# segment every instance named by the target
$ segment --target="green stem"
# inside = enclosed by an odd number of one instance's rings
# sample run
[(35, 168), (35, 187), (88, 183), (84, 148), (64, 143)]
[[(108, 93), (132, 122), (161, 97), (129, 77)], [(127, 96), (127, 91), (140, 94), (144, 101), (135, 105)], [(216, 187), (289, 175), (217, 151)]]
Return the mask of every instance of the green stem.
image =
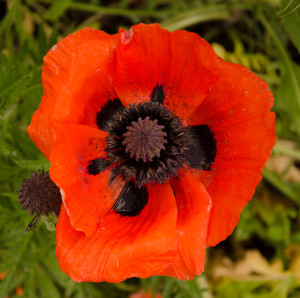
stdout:
[(230, 15), (228, 10), (224, 11), (214, 11), (200, 14), (200, 13), (193, 15), (187, 18), (179, 18), (177, 17), (173, 19), (170, 19), (166, 22), (161, 23), (161, 26), (165, 28), (170, 31), (172, 31), (185, 28), (189, 26), (209, 21), (216, 20), (229, 19)]
[(15, 257), (15, 258), (7, 274), (7, 275), (1, 284), (0, 294), (0, 298), (3, 298), (7, 296), (8, 292), (9, 286), (11, 283), (19, 264), (20, 263), (30, 241), (32, 237), (33, 233), (29, 233), (25, 235), (23, 243)]
[(31, 92), (36, 89), (41, 88), (42, 88), (42, 84), (41, 83), (37, 83), (39, 84), (32, 85), (23, 91), (22, 92), (20, 95), (21, 96), (23, 96)]
[[(70, 2), (68, 6), (68, 9), (73, 9), (87, 12), (96, 13), (101, 13), (107, 15), (123, 16), (127, 16), (132, 17), (130, 16), (149, 17), (166, 17), (166, 14), (172, 14), (177, 12), (175, 11), (170, 11), (172, 10), (167, 11), (139, 10), (134, 10), (119, 8), (94, 5), (84, 3), (74, 2)], [(53, 3), (53, 0), (39, 0), (39, 1), (44, 3), (51, 4)]]
[[(203, 6), (191, 9), (183, 12), (178, 10), (147, 10), (125, 9), (121, 8), (109, 7), (94, 5), (84, 3), (74, 2), (70, 2), (67, 9), (72, 9), (94, 13), (99, 13), (107, 15), (124, 16), (133, 17), (131, 16), (146, 17), (165, 18), (168, 16), (177, 15), (182, 17), (186, 14), (197, 13), (203, 13), (215, 10), (215, 11), (226, 8), (227, 10), (234, 9), (248, 9), (253, 8), (253, 5), (248, 3), (242, 3), (222, 4)], [(41, 2), (49, 4), (53, 4), (53, 0), (38, 0)]]
[[(104, 14), (108, 15), (129, 16), (150, 17), (166, 17), (166, 12), (162, 11), (140, 10), (132, 10), (119, 8), (107, 7), (92, 5), (83, 3), (71, 2), (69, 8), (90, 12), (95, 12)], [(168, 11), (167, 14), (171, 13), (175, 13), (175, 11)]]
[(131, 285), (124, 283), (126, 282), (121, 282), (119, 283), (115, 283), (114, 286), (119, 289), (123, 291), (130, 292), (135, 292), (140, 288), (134, 285)]
[[(107, 7), (93, 5), (75, 2), (71, 2), (68, 8), (71, 8), (89, 12), (93, 12), (106, 14), (111, 15), (128, 16), (151, 17), (166, 17), (167, 15), (171, 15), (184, 16), (185, 14), (198, 13), (202, 13), (210, 11), (215, 11), (226, 8), (228, 11), (230, 8), (237, 9), (246, 9), (253, 8), (253, 5), (246, 3), (221, 4), (203, 6), (182, 12), (177, 10), (135, 10)], [(49, 2), (49, 0), (40, 0), (43, 1)]]
[(33, 170), (37, 170), (43, 168), (44, 166), (45, 170), (48, 170), (50, 168), (50, 164), (48, 160), (46, 159), (42, 159), (44, 160), (17, 160), (15, 161), (17, 165), (21, 168)]
[(297, 105), (298, 107), (299, 113), (300, 111), (300, 90), (297, 79), (296, 75), (294, 72), (291, 61), (287, 52), (277, 35), (270, 24), (266, 19), (262, 13), (260, 13), (258, 18), (264, 26), (270, 35), (279, 51), (282, 58), (286, 66), (288, 72), (295, 92)]
[(284, 182), (275, 174), (269, 171), (264, 169), (263, 172), (263, 177), (271, 184), (287, 197), (297, 204), (299, 207), (300, 203), (300, 198), (298, 194), (296, 193)]
[(288, 148), (285, 146), (279, 143), (277, 143), (273, 149), (273, 152), (279, 154), (283, 154), (285, 155), (293, 158), (300, 161), (300, 151), (296, 149), (292, 148)]

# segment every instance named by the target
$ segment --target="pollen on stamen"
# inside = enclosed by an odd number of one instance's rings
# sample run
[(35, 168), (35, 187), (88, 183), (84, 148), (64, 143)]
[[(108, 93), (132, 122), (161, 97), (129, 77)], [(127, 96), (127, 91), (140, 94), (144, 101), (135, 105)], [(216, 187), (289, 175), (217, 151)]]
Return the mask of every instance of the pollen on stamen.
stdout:
[(166, 128), (162, 125), (159, 125), (157, 120), (150, 120), (150, 117), (146, 117), (145, 119), (139, 118), (137, 122), (133, 121), (130, 126), (126, 127), (127, 131), (123, 135), (124, 139), (122, 143), (125, 147), (125, 152), (130, 154), (130, 157), (135, 159), (137, 161), (141, 159), (145, 162), (152, 161), (154, 156), (160, 157), (160, 152), (165, 149), (166, 140), (167, 134), (164, 130)]

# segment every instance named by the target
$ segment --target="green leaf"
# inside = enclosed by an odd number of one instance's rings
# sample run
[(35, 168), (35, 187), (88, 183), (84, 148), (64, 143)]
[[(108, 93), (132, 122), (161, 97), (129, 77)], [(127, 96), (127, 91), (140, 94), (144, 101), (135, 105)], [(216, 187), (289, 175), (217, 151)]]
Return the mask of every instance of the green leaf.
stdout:
[(39, 54), (42, 62), (42, 60), (43, 56), (46, 55), (47, 51), (48, 51), (47, 38), (43, 25), (41, 24), (38, 29), (38, 33), (39, 47)]
[(37, 296), (35, 290), (35, 280), (36, 282), (35, 273), (37, 271), (33, 270), (36, 268), (32, 267), (30, 268), (29, 277), (26, 283), (25, 284), (24, 292), (27, 294), (27, 297), (36, 298)]
[(45, 15), (45, 18), (49, 20), (55, 20), (63, 15), (68, 8), (70, 6), (71, 2), (70, 0), (65, 0), (63, 1), (58, 1), (54, 2), (50, 8)]
[(57, 23), (55, 23), (52, 29), (52, 32), (49, 38), (48, 43), (48, 49), (49, 49), (54, 45), (57, 43), (58, 33), (58, 27)]
[[(300, 33), (299, 35), (300, 29), (300, 2), (295, 0), (290, 0), (290, 1), (286, 6), (279, 14), (282, 18), (281, 20), (292, 41), (298, 50), (299, 54), (300, 52)], [(283, 0), (282, 3), (283, 4), (287, 2), (287, 0)]]
[(263, 177), (271, 184), (275, 187), (281, 192), (298, 205), (300, 205), (300, 199), (297, 193), (295, 193), (291, 187), (286, 183), (280, 179), (277, 175), (269, 171), (264, 169), (263, 172)]
[(175, 281), (172, 279), (168, 279), (165, 284), (162, 294), (162, 297), (164, 298), (168, 298), (172, 297), (172, 293), (174, 289), (174, 287)]
[(284, 5), (284, 8), (280, 11), (278, 15), (281, 17), (287, 16), (288, 15), (292, 13), (298, 8), (300, 7), (300, 2), (297, 0), (282, 0), (281, 3), (282, 8)]
[(18, 100), (20, 94), (28, 85), (31, 79), (31, 75), (30, 74), (26, 74), (7, 88), (3, 90), (0, 94), (0, 110), (2, 114), (9, 106), (10, 106), (15, 102)]
[(58, 290), (53, 282), (46, 273), (43, 269), (44, 268), (40, 267), (38, 273), (36, 276), (37, 281), (41, 290), (41, 297), (50, 298), (57, 297), (57, 298), (61, 297), (61, 296)]
[(160, 282), (161, 282), (162, 277), (158, 276), (154, 276), (152, 279), (151, 287), (152, 291), (152, 297), (155, 297), (155, 295), (158, 291)]
[(300, 126), (300, 113), (299, 102), (296, 89), (293, 87), (293, 83), (291, 79), (292, 74), (295, 78), (295, 82), (300, 90), (300, 68), (297, 64), (290, 60), (291, 67), (289, 72), (284, 72), (286, 66), (284, 61), (280, 61), (281, 63), (281, 67), (283, 70), (280, 83), (275, 93), (277, 101), (277, 106), (280, 111), (284, 112), (287, 116), (285, 120), (286, 124), (290, 118), (292, 124), (290, 128), (293, 132), (298, 133)]
[(14, 11), (12, 7), (5, 15), (0, 24), (0, 37), (7, 28), (8, 30), (11, 25), (12, 20)]
[(19, 167), (28, 169), (33, 170), (38, 170), (43, 168), (47, 171), (50, 167), (50, 164), (48, 160), (46, 159), (42, 159), (44, 160), (16, 160), (16, 163)]
[(225, 280), (217, 286), (217, 298), (241, 298), (239, 297), (255, 298), (259, 297), (260, 298), (287, 298), (289, 290), (296, 286), (295, 278), (292, 276), (287, 276), (286, 278), (278, 279), (270, 277), (260, 280), (247, 279)]
[(24, 237), (23, 243), (18, 253), (15, 257), (15, 259), (14, 259), (6, 277), (4, 280), (1, 284), (0, 295), (1, 298), (6, 296), (8, 294), (9, 286), (11, 283), (14, 277), (14, 275), (18, 267), (18, 266), (22, 259), (23, 255), (25, 252), (33, 234), (32, 233), (30, 234), (25, 234)]

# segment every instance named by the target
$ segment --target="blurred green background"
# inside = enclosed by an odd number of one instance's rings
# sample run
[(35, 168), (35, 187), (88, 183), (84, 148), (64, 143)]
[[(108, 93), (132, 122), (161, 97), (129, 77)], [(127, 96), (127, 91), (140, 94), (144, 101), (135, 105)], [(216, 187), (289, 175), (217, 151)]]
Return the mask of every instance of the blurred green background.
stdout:
[[(300, 0), (229, 1), (183, 0), (68, 0), (62, 1), (40, 0), (0, 0), (0, 198), (0, 297), (130, 297), (134, 298), (149, 297), (212, 297), (237, 298), (300, 297), (300, 228), (299, 215), (300, 193)], [(263, 173), (264, 179), (257, 188), (255, 195), (243, 212), (239, 223), (233, 234), (225, 241), (213, 248), (208, 248), (205, 274), (187, 282), (165, 277), (152, 277), (144, 280), (133, 278), (118, 284), (98, 283), (75, 283), (60, 271), (55, 256), (55, 233), (49, 231), (42, 222), (35, 232), (24, 232), (31, 219), (28, 213), (21, 210), (17, 195), (22, 181), (43, 166), (48, 170), (49, 164), (27, 136), (26, 129), (34, 112), (39, 105), (42, 95), (41, 74), (43, 57), (52, 46), (68, 34), (85, 27), (92, 27), (114, 34), (120, 27), (127, 28), (141, 22), (148, 23), (157, 22), (170, 31), (184, 29), (195, 32), (211, 43), (217, 54), (225, 60), (242, 64), (254, 71), (269, 83), (275, 98), (277, 141), (273, 154)]]

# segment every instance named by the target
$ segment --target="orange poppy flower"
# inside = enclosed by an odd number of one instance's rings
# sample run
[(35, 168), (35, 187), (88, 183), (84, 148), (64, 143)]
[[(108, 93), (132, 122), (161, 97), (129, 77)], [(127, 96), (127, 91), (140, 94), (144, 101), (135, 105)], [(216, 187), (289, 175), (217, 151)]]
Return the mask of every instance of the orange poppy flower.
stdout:
[(270, 154), (275, 142), (274, 114), (269, 112), (273, 102), (272, 94), (264, 81), (243, 66), (225, 62), (216, 55), (209, 44), (196, 34), (183, 31), (169, 32), (156, 24), (149, 25), (139, 24), (126, 31), (122, 29), (115, 35), (109, 35), (103, 32), (88, 28), (70, 35), (53, 47), (45, 57), (42, 76), (44, 93), (39, 109), (35, 112), (28, 130), (30, 137), (51, 162), (50, 177), (60, 187), (63, 203), (56, 228), (57, 238), (56, 255), (61, 269), (76, 281), (101, 281), (118, 282), (132, 276), (147, 277), (153, 275), (168, 275), (182, 279), (190, 279), (203, 272), (206, 247), (214, 245), (223, 240), (232, 232), (247, 201), (252, 197), (255, 187), (261, 179), (261, 171)]

